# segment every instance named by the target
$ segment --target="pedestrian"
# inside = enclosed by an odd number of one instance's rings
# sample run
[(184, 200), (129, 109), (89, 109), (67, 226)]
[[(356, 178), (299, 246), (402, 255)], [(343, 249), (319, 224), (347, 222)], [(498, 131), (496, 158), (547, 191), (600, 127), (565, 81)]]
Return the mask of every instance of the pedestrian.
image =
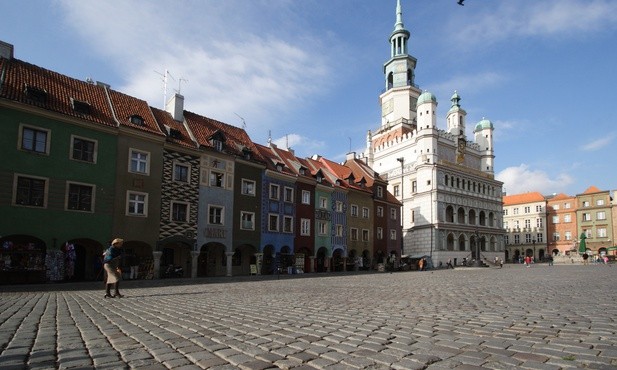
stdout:
[(502, 258), (500, 258), (499, 261), (500, 268), (503, 268), (503, 264), (504, 262)]
[(418, 263), (418, 267), (419, 271), (424, 271), (424, 259), (422, 258), (420, 259), (419, 259)]
[(139, 270), (139, 259), (136, 255), (132, 254), (129, 256), (129, 260), (130, 272), (129, 279), (137, 279)]
[[(117, 238), (111, 242), (110, 246), (103, 254), (104, 257), (103, 261), (104, 269), (107, 274), (105, 298), (111, 298), (115, 297), (120, 298), (124, 297), (119, 293), (119, 281), (121, 277), (121, 272), (119, 267), (122, 255), (122, 251), (123, 239)], [(114, 287), (115, 293), (111, 296), (111, 288)]]
[(548, 264), (549, 266), (553, 266), (553, 263), (554, 259), (552, 254), (551, 253), (548, 257)]
[(583, 259), (584, 265), (587, 265), (588, 264), (588, 260), (589, 256), (587, 253), (585, 253), (582, 255)]
[(452, 260), (450, 257), (447, 262), (447, 268), (451, 268), (454, 269), (453, 265), (452, 264)]
[(530, 267), (532, 261), (531, 256), (526, 256), (524, 260), (525, 262), (526, 267)]
[(423, 264), (422, 262), (423, 270), (421, 271), (426, 271), (428, 266), (427, 267), (427, 262), (426, 258), (422, 258)]

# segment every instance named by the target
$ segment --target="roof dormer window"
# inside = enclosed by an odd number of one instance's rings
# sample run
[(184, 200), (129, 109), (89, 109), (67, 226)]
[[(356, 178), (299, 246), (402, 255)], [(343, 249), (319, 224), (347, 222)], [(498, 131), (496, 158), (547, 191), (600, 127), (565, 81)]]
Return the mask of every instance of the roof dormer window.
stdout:
[(210, 138), (210, 143), (215, 150), (221, 152), (222, 152), (224, 147), (225, 137), (220, 131), (216, 131)]
[(178, 139), (182, 139), (182, 134), (179, 130), (171, 128), (169, 130), (169, 135), (171, 138)]
[(284, 164), (278, 163), (277, 162), (276, 167), (277, 171), (282, 172), (284, 166), (282, 165)]
[(244, 159), (249, 160), (252, 158), (252, 152), (250, 148), (244, 147), (242, 150), (242, 152)]
[(45, 90), (37, 88), (32, 86), (26, 85), (25, 89), (25, 93), (28, 99), (35, 103), (44, 104), (46, 101), (47, 97), (47, 93)]
[(74, 111), (81, 114), (85, 114), (89, 115), (91, 112), (91, 108), (89, 103), (77, 100), (72, 98), (71, 100), (72, 106)]
[(139, 115), (131, 115), (129, 118), (129, 120), (132, 124), (140, 126), (143, 126), (145, 122), (144, 118)]
[(302, 175), (306, 175), (306, 171), (307, 171), (306, 167), (301, 166), (299, 169), (299, 173)]

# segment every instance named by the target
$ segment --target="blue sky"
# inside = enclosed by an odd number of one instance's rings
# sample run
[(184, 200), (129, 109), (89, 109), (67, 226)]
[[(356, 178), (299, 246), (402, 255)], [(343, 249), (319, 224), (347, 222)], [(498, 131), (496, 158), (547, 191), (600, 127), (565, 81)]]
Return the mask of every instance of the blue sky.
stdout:
[[(318, 154), (340, 162), (348, 151), (364, 152), (366, 132), (380, 125), (378, 97), (384, 87), (383, 64), (389, 57), (388, 38), (394, 27), (396, 0), (245, 0), (127, 1), (26, 0), (2, 2), (0, 18), (0, 40), (14, 44), (16, 58), (80, 79), (90, 78), (110, 84), (113, 88), (148, 101), (153, 106), (162, 108), (164, 97), (161, 73), (169, 69), (168, 96), (178, 89), (184, 95), (186, 109), (242, 128), (243, 122), (253, 141), (266, 145), (269, 136), (281, 146), (290, 145), (300, 157)], [(603, 190), (617, 189), (615, 150), (617, 135), (614, 112), (617, 95), (617, 0), (466, 0), (463, 8), (453, 0), (402, 0), (404, 26), (410, 31), (409, 52), (418, 59), (415, 83), (438, 96), (438, 126), (445, 129), (445, 117), (453, 91), (457, 89), (467, 114), (468, 138), (474, 125), (486, 116), (495, 126), (496, 173), (508, 194), (528, 192), (579, 194), (592, 184)]]

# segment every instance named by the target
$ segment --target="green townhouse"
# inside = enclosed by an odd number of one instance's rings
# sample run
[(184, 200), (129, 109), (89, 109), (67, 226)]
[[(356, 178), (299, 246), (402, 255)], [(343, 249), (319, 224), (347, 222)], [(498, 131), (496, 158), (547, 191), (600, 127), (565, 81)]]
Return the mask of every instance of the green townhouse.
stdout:
[(315, 217), (314, 215), (315, 230), (314, 247), (311, 255), (310, 270), (305, 270), (308, 272), (315, 272), (319, 270), (318, 267), (323, 271), (324, 260), (326, 255), (331, 255), (332, 247), (332, 238), (334, 234), (333, 227), (333, 216), (332, 203), (334, 186), (324, 174), (324, 170), (321, 163), (312, 158), (307, 158), (307, 163), (309, 168), (314, 175), (316, 183), (315, 188)]
[(95, 279), (100, 272), (100, 254), (112, 235), (113, 226), (117, 152), (117, 129), (104, 87), (71, 78), (39, 67), (14, 58), (12, 45), (3, 43), (0, 54), (0, 148), (2, 160), (0, 164), (0, 241), (0, 282), (5, 283), (56, 281), (66, 279)]

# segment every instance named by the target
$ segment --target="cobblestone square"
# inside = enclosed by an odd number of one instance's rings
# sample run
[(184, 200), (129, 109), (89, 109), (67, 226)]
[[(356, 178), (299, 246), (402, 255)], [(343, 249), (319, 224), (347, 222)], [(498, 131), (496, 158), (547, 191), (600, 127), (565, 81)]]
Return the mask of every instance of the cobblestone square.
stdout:
[(511, 369), (563, 369), (574, 368), (617, 369), (616, 281), (617, 266), (584, 266), (508, 265), (503, 268), (463, 268), (418, 272), (336, 274), (143, 281), (122, 281), (123, 298), (105, 299), (102, 283), (75, 283), (28, 286), (0, 286), (0, 369), (96, 368), (101, 369), (137, 368), (152, 369), (262, 369), (277, 368), (316, 369)]

